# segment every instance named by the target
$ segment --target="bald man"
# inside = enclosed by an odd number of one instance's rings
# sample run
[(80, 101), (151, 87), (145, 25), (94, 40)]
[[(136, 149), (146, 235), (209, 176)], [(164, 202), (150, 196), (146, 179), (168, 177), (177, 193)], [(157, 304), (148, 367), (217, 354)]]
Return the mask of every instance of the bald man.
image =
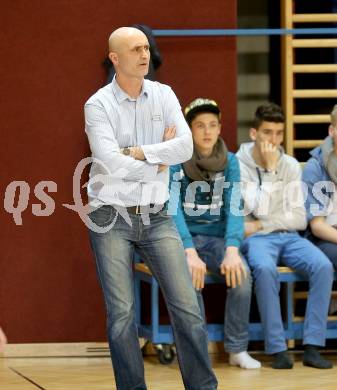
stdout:
[(139, 253), (158, 281), (164, 296), (173, 328), (179, 362), (185, 389), (217, 389), (217, 381), (212, 371), (207, 349), (206, 331), (192, 284), (180, 237), (167, 210), (169, 172), (167, 167), (190, 159), (193, 147), (190, 130), (184, 119), (179, 102), (171, 88), (166, 85), (144, 79), (149, 67), (149, 44), (145, 35), (138, 29), (123, 27), (114, 31), (109, 38), (109, 57), (115, 67), (116, 75), (112, 82), (93, 95), (85, 105), (85, 115), (86, 131), (95, 163), (91, 167), (88, 189), (89, 201), (93, 210), (89, 215), (91, 245), (95, 256), (98, 276), (103, 290), (107, 312), (107, 330), (117, 389), (146, 389), (142, 356), (139, 344), (136, 324), (132, 264), (135, 251)]

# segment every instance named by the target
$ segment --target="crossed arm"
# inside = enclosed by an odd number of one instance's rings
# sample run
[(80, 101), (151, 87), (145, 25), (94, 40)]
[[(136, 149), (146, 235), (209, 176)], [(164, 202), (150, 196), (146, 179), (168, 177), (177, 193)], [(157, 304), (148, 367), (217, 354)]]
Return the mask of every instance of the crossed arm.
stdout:
[[(144, 161), (146, 160), (144, 153), (144, 152), (141, 146), (135, 146), (127, 148), (130, 150), (130, 157), (134, 158), (135, 160)], [(175, 138), (176, 134), (176, 126), (173, 126), (165, 128), (163, 138), (163, 142), (171, 140)], [(158, 173), (163, 171), (167, 169), (168, 165), (163, 164), (159, 164), (158, 167)], [(122, 152), (123, 153), (124, 148), (119, 150)]]
[(180, 163), (187, 160), (191, 157), (193, 150), (193, 145), (191, 133), (180, 109), (180, 105), (174, 104), (172, 109), (165, 114), (165, 123), (177, 125), (177, 129), (174, 137), (166, 142), (161, 141), (155, 144), (142, 145), (132, 149), (132, 153), (138, 158), (132, 158), (122, 154), (116, 134), (115, 126), (121, 125), (116, 118), (113, 117), (112, 113), (107, 113), (106, 109), (101, 102), (86, 102), (85, 109), (85, 128), (88, 138), (93, 158), (104, 165), (104, 169), (108, 172), (109, 176), (118, 178), (122, 174), (123, 180), (127, 181), (148, 182), (155, 180), (159, 169), (165, 169), (160, 165), (172, 165)]

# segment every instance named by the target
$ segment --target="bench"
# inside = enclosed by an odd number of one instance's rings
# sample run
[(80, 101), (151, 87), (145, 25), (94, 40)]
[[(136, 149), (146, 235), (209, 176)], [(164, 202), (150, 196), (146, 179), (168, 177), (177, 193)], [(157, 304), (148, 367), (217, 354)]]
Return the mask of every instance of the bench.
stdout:
[[(136, 318), (139, 336), (150, 342), (154, 345), (170, 345), (174, 343), (171, 326), (160, 324), (159, 315), (159, 286), (148, 267), (142, 263), (135, 263), (134, 269), (135, 281)], [(307, 280), (288, 267), (278, 267), (280, 283), (284, 283), (285, 303), (285, 307), (283, 307), (285, 314), (284, 325), (285, 337), (288, 342), (289, 348), (294, 347), (294, 341), (303, 337), (303, 327), (304, 317), (295, 316), (295, 304), (297, 300), (306, 298), (306, 292), (298, 291), (294, 291), (294, 283), (306, 281)], [(150, 324), (146, 325), (141, 323), (141, 309), (142, 305), (141, 296), (141, 281), (150, 284), (151, 316)], [(209, 341), (216, 342), (223, 341), (224, 337), (223, 330), (223, 324), (216, 324), (208, 323), (207, 328)], [(255, 341), (264, 339), (261, 323), (250, 323), (249, 328), (249, 339)], [(337, 338), (337, 316), (329, 316), (328, 319), (326, 338)], [(205, 284), (225, 284), (224, 278), (218, 275), (207, 272), (205, 279)], [(162, 363), (166, 364), (170, 362), (170, 353), (167, 354), (168, 357), (167, 362), (159, 350), (159, 358)], [(335, 271), (334, 280), (337, 281), (337, 273)], [(333, 292), (333, 296), (337, 296), (336, 292)]]

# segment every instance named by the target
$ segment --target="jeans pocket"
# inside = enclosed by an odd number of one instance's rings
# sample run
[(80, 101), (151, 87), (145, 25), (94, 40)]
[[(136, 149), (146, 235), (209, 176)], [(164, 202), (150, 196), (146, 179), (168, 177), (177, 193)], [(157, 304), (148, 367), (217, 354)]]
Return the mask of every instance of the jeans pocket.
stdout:
[(115, 214), (115, 211), (113, 207), (108, 205), (104, 205), (95, 210), (91, 212), (88, 216), (93, 223), (100, 227), (105, 227), (109, 225), (112, 221)]

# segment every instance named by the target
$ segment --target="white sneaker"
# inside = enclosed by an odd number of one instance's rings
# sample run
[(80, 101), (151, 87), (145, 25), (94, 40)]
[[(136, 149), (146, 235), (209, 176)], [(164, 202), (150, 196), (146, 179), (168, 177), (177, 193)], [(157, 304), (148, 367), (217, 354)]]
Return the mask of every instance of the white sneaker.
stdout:
[(242, 351), (244, 352), (236, 353), (230, 353), (229, 356), (229, 364), (233, 366), (238, 366), (244, 369), (257, 369), (261, 367), (261, 363), (250, 356), (247, 351)]

